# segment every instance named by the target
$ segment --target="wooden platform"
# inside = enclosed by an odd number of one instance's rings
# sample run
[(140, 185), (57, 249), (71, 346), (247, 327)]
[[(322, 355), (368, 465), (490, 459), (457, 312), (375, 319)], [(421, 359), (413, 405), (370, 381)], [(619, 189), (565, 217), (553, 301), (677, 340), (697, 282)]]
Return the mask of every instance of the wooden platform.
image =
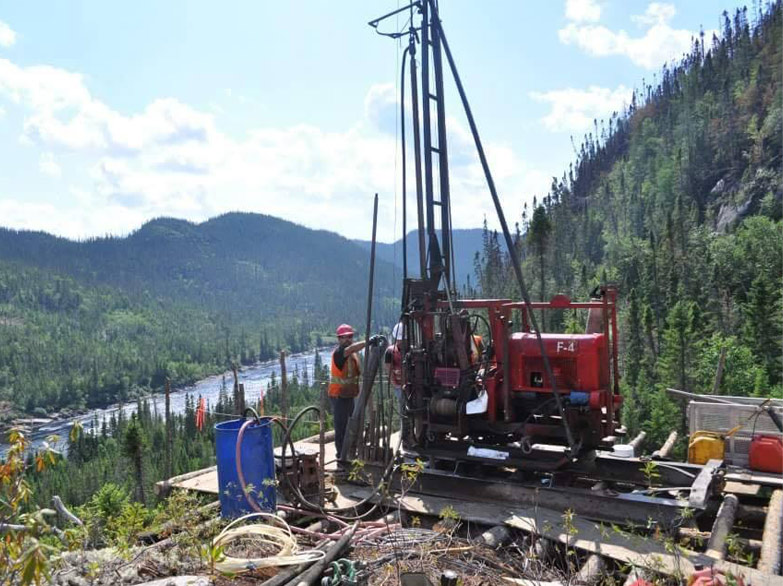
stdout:
[[(174, 489), (178, 489), (213, 495), (219, 495), (217, 466), (207, 468), (180, 475), (157, 483), (155, 487), (156, 493), (162, 497)], [(324, 449), (327, 472), (335, 472), (336, 449), (333, 439), (334, 435), (331, 431), (326, 437), (327, 441)], [(346, 496), (345, 492), (355, 490), (355, 485), (337, 485), (333, 487), (336, 492), (336, 505), (341, 506), (352, 506), (359, 499), (352, 499)], [(313, 436), (294, 443), (295, 449), (304, 451), (319, 447), (319, 436)]]

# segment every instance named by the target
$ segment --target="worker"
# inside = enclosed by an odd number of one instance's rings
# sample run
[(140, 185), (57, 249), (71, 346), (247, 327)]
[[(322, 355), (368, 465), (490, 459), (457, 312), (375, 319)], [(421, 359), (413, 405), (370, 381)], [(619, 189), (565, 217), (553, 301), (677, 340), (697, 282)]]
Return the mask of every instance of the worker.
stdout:
[(402, 360), (402, 354), (405, 335), (404, 327), (402, 323), (397, 323), (392, 330), (392, 344), (387, 347), (384, 358), (385, 366), (399, 406), (399, 412), (401, 416), (401, 430), (403, 442), (407, 445), (408, 441), (409, 428), (408, 421), (405, 410), (405, 401), (403, 393)]
[[(361, 362), (358, 354), (365, 346), (365, 341), (353, 342), (354, 330), (349, 324), (341, 324), (336, 331), (338, 343), (332, 354), (330, 377), (329, 394), (334, 419), (335, 437), (335, 443), (338, 459), (342, 453), (343, 443), (348, 422), (353, 412), (354, 406), (354, 399), (359, 393), (359, 385), (361, 370)], [(369, 341), (372, 345), (377, 344), (380, 336), (373, 336)]]

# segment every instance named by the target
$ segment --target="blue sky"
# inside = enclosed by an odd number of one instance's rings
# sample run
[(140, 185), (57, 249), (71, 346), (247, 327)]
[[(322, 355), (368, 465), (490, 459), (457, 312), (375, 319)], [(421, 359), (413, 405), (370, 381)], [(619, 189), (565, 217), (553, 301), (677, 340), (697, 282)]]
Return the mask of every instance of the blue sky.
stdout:
[[(400, 229), (399, 147), (396, 136), (400, 43), (375, 35), (366, 22), (405, 3), (390, 0), (322, 2), (223, 1), (48, 2), (31, 0), (0, 3), (0, 226), (42, 230), (72, 238), (129, 233), (154, 216), (171, 216), (198, 221), (232, 210), (267, 213), (313, 227), (333, 230), (352, 238), (369, 238), (372, 193), (379, 192), (381, 201), (380, 239), (390, 241)], [(729, 0), (688, 0), (649, 2), (640, 0), (492, 1), (440, 0), (441, 16), (489, 156), (509, 221), (518, 219), (523, 202), (545, 193), (553, 175), (560, 176), (574, 155), (570, 136), (578, 140), (593, 122), (622, 107), (633, 88), (652, 81), (664, 62), (680, 56), (698, 31), (720, 29), (720, 13), (743, 4)], [(485, 214), (492, 225), (494, 214), (452, 85), (446, 88), (455, 227), (479, 227)]]

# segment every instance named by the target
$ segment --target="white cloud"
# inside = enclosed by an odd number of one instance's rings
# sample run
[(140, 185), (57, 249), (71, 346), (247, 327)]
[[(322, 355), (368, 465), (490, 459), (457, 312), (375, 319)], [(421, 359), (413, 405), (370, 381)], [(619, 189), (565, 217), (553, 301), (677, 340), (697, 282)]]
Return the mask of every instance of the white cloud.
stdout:
[(547, 103), (551, 106), (550, 111), (542, 120), (546, 128), (553, 131), (565, 131), (573, 133), (582, 132), (592, 127), (594, 119), (608, 118), (614, 112), (621, 112), (630, 101), (632, 93), (630, 88), (621, 85), (614, 89), (595, 86), (591, 86), (585, 90), (569, 88), (544, 92), (531, 92), (530, 97), (537, 101)]
[(683, 29), (676, 29), (670, 26), (669, 22), (677, 12), (672, 4), (654, 2), (649, 4), (644, 14), (632, 17), (635, 22), (649, 27), (642, 36), (633, 37), (624, 30), (614, 31), (600, 24), (579, 24), (571, 22), (557, 32), (561, 42), (578, 46), (589, 54), (595, 56), (625, 55), (635, 64), (648, 69), (656, 69), (662, 66), (665, 62), (678, 59), (690, 50), (693, 38), (697, 33)]
[(631, 17), (633, 21), (641, 25), (647, 25), (652, 26), (658, 24), (664, 24), (670, 21), (676, 14), (676, 8), (673, 4), (667, 3), (651, 2), (643, 15), (635, 15)]
[(53, 177), (60, 177), (62, 172), (61, 166), (57, 162), (54, 157), (53, 153), (45, 152), (41, 154), (39, 161), (39, 170), (44, 174)]
[[(129, 232), (151, 217), (165, 215), (200, 221), (224, 212), (240, 210), (269, 214), (357, 238), (370, 238), (371, 197), (377, 191), (381, 196), (380, 238), (387, 241), (397, 236), (393, 232), (396, 151), (393, 122), (398, 102), (391, 84), (369, 87), (364, 112), (357, 113), (357, 123), (337, 133), (305, 125), (248, 129), (241, 139), (220, 130), (212, 115), (171, 98), (154, 100), (138, 113), (122, 114), (91, 94), (80, 74), (48, 66), (23, 67), (0, 58), (0, 103), (19, 111), (24, 120), (19, 127), (21, 145), (41, 150), (40, 171), (56, 176), (62, 161), (68, 160), (67, 177), (86, 177), (69, 186), (71, 200), (35, 207), (23, 206), (11, 214), (7, 199), (0, 208), (3, 225), (47, 230), (73, 237)], [(468, 132), (455, 122), (449, 121), (449, 145), (452, 163), (453, 218), (455, 227), (476, 227), (484, 215), (495, 215)], [(519, 209), (519, 198), (545, 193), (549, 177), (517, 160), (509, 146), (486, 144), (498, 187), (510, 212)], [(413, 194), (413, 175), (411, 171), (409, 192)]]
[(9, 47), (15, 44), (17, 36), (16, 32), (6, 23), (0, 20), (0, 46), (5, 47)]
[(601, 9), (600, 5), (594, 0), (566, 0), (565, 10), (567, 19), (578, 22), (594, 22), (600, 20)]

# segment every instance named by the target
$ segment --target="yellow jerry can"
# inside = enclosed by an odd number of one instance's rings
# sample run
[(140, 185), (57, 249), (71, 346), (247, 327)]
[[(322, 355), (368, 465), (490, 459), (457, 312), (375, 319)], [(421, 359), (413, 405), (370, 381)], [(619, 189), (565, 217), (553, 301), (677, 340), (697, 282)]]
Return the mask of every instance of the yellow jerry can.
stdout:
[(691, 435), (688, 448), (688, 462), (694, 464), (705, 464), (711, 459), (724, 460), (725, 443), (723, 435), (718, 433), (705, 431), (696, 431)]

